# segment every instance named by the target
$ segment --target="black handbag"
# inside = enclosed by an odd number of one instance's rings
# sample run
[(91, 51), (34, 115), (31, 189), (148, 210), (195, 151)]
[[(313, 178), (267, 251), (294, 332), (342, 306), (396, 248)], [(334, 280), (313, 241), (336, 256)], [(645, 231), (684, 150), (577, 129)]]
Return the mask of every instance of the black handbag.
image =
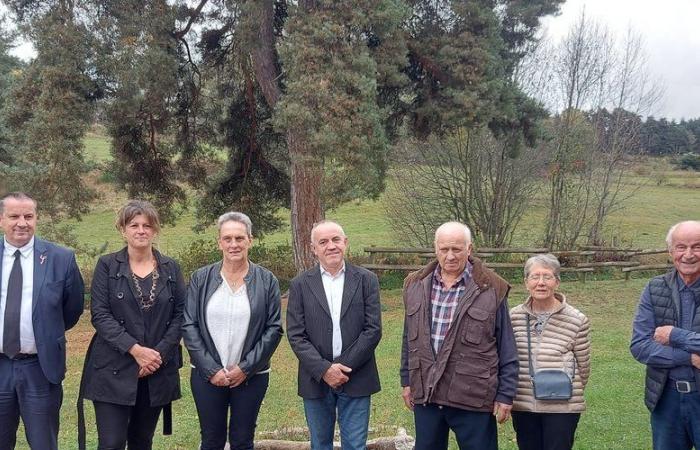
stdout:
[[(565, 371), (556, 369), (545, 369), (534, 372), (531, 354), (530, 319), (530, 314), (527, 314), (526, 320), (527, 336), (529, 373), (533, 389), (534, 397), (539, 400), (561, 401), (570, 399), (572, 395), (572, 379)], [(572, 368), (575, 372), (575, 361)]]

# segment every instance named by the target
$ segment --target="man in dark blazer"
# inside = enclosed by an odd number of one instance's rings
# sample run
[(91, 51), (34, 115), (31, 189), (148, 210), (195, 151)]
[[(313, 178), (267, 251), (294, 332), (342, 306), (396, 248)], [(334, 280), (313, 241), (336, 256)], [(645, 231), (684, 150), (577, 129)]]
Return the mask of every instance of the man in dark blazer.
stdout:
[(311, 231), (312, 249), (319, 262), (315, 267), (297, 276), (290, 283), (287, 313), (287, 335), (292, 348), (299, 360), (298, 381), (298, 393), (303, 399), (306, 418), (310, 433), (312, 450), (332, 450), (334, 430), (337, 416), (343, 450), (365, 449), (369, 419), (370, 396), (381, 389), (374, 353), (381, 337), (381, 315), (378, 280), (375, 274), (344, 260), (348, 240), (339, 224), (326, 220), (315, 225)]
[(4, 232), (4, 238), (0, 244), (0, 450), (14, 450), (20, 416), (23, 421), (28, 442), (33, 450), (56, 450), (59, 424), (59, 412), (62, 401), (62, 383), (66, 368), (66, 344), (65, 331), (75, 325), (83, 311), (84, 299), (84, 284), (72, 251), (34, 237), (37, 220), (36, 202), (25, 193), (8, 193), (0, 199), (0, 226)]

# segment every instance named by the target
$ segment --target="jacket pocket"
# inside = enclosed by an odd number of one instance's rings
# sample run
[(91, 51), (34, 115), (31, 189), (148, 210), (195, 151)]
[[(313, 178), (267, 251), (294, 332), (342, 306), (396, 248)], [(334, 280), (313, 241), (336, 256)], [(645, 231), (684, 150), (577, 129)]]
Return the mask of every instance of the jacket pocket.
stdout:
[(408, 364), (409, 374), (409, 384), (411, 388), (411, 394), (414, 401), (419, 402), (424, 399), (424, 390), (421, 369), (420, 359), (419, 359), (416, 350), (409, 355), (409, 360)]
[(408, 328), (408, 340), (411, 341), (417, 339), (418, 335), (419, 323), (421, 315), (419, 312), (421, 308), (421, 302), (415, 302), (407, 305), (406, 317)]
[(488, 330), (487, 325), (490, 314), (489, 311), (473, 307), (472, 307), (467, 310), (468, 319), (464, 328), (461, 338), (462, 343), (467, 344), (473, 344), (477, 345), (480, 344), (485, 332)]
[(450, 383), (449, 392), (449, 400), (458, 403), (473, 407), (482, 407), (485, 403), (488, 397), (493, 394), (493, 387), (490, 382), (491, 374), (486, 360), (474, 359), (471, 361), (458, 363), (455, 367), (455, 372)]

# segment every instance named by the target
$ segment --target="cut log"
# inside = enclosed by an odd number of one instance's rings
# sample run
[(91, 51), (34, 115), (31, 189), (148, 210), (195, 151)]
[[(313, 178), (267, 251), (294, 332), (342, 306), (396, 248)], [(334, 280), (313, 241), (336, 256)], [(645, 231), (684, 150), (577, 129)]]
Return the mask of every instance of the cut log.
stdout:
[[(375, 438), (367, 442), (367, 450), (413, 450), (415, 443), (413, 437), (409, 436), (404, 428), (398, 428), (396, 436)], [(276, 439), (266, 439), (256, 441), (254, 446), (255, 450), (310, 450), (310, 442), (291, 441)], [(341, 450), (340, 443), (335, 442), (333, 446), (334, 450)], [(229, 444), (227, 444), (224, 450), (230, 450)]]

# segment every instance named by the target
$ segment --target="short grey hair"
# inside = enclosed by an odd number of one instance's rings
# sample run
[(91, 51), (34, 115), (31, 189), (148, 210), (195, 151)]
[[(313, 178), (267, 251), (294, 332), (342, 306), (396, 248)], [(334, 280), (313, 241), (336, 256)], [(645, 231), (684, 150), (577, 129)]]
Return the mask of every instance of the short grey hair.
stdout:
[(525, 261), (524, 270), (524, 277), (527, 278), (530, 274), (532, 267), (536, 265), (542, 266), (552, 271), (556, 278), (560, 280), (561, 265), (557, 257), (553, 255), (548, 253), (549, 254), (539, 254), (532, 256)]
[(326, 224), (334, 224), (340, 229), (341, 235), (346, 237), (346, 235), (341, 225), (338, 223), (334, 221), (330, 220), (321, 220), (321, 221), (314, 223), (311, 230), (310, 235), (310, 237), (313, 244), (313, 236), (316, 229), (320, 226)]
[(236, 222), (240, 223), (244, 225), (246, 230), (246, 234), (251, 238), (253, 237), (252, 232), (252, 222), (250, 218), (245, 214), (240, 212), (228, 212), (221, 215), (217, 220), (217, 227), (219, 234), (224, 223), (229, 222)]
[(682, 225), (695, 225), (700, 227), (700, 221), (692, 220), (688, 220), (686, 221), (682, 221), (671, 226), (667, 233), (666, 238), (667, 249), (670, 250), (672, 249), (673, 239), (673, 235), (678, 227)]
[(37, 206), (37, 201), (27, 194), (26, 193), (17, 191), (18, 192), (10, 192), (3, 195), (0, 199), (0, 214), (4, 213), (5, 201), (10, 198), (20, 201), (27, 200), (31, 200), (34, 204), (34, 208), (36, 212)]
[(460, 222), (455, 221), (451, 221), (442, 224), (436, 229), (435, 233), (434, 244), (437, 244), (438, 236), (443, 231), (448, 228), (454, 227), (463, 228), (466, 244), (472, 244), (472, 235), (471, 231), (468, 226)]

